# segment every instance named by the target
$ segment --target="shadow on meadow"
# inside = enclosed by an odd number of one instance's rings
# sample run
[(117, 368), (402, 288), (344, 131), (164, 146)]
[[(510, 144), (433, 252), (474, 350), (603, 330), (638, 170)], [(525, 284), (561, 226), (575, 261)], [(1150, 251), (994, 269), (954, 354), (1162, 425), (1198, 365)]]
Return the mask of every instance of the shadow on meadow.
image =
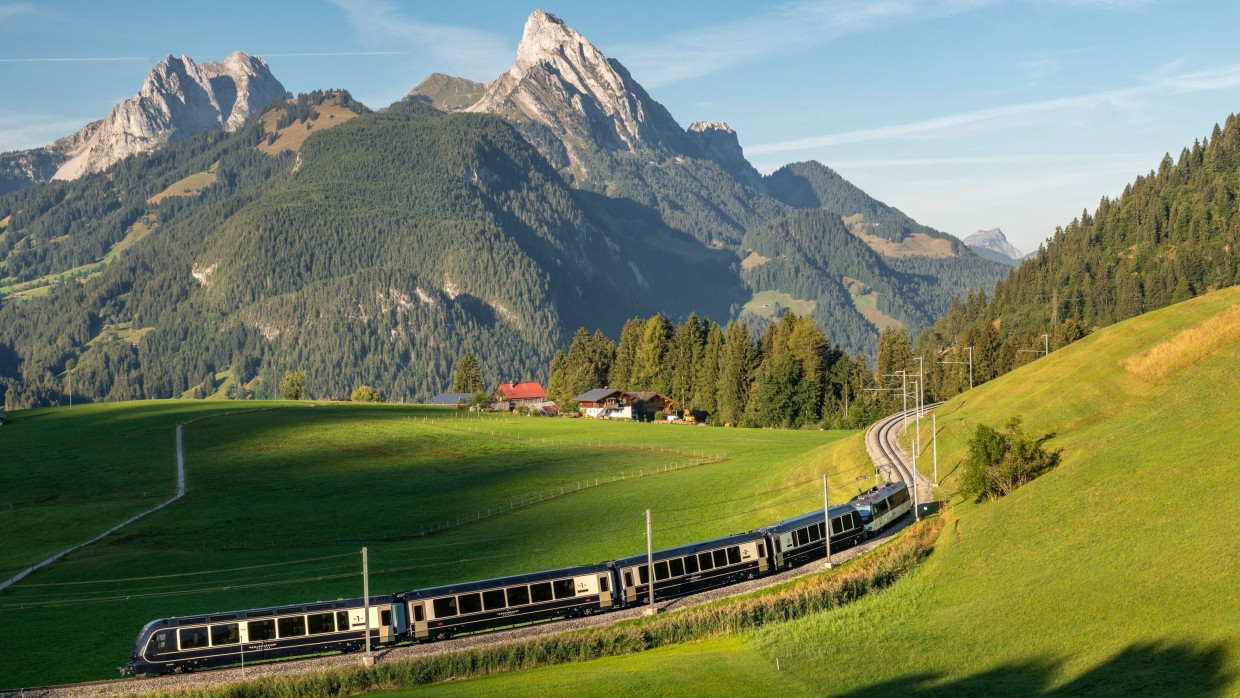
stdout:
[(1129, 696), (1136, 695), (1179, 696), (1221, 696), (1226, 694), (1237, 677), (1226, 669), (1228, 649), (1222, 644), (1200, 647), (1181, 643), (1135, 643), (1103, 663), (1062, 685), (1053, 686), (1063, 661), (1042, 659), (1006, 665), (957, 680), (941, 682), (939, 675), (928, 673), (914, 674), (839, 695), (860, 698), (888, 695), (914, 696), (920, 698), (945, 698), (969, 695), (1049, 696)]

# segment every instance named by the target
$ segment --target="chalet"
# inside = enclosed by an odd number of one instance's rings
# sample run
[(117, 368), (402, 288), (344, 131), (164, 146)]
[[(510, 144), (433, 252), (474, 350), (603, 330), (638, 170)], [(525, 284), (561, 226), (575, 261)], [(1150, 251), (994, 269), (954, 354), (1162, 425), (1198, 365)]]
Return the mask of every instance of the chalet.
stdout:
[(595, 418), (632, 419), (631, 400), (624, 391), (606, 388), (590, 390), (573, 398), (573, 401), (578, 403), (580, 413), (584, 416)]
[(676, 402), (659, 393), (651, 391), (624, 391), (607, 388), (589, 390), (574, 399), (579, 405), (580, 412), (584, 416), (596, 418), (648, 420), (656, 411), (669, 411)]
[(651, 415), (656, 412), (669, 412), (677, 403), (673, 400), (657, 392), (651, 391), (632, 391), (626, 393), (634, 403), (641, 402), (643, 407), (642, 411)]
[(537, 382), (522, 382), (518, 383), (502, 383), (492, 392), (492, 408), (499, 410), (511, 410), (521, 405), (531, 406), (540, 405), (546, 401), (545, 389)]

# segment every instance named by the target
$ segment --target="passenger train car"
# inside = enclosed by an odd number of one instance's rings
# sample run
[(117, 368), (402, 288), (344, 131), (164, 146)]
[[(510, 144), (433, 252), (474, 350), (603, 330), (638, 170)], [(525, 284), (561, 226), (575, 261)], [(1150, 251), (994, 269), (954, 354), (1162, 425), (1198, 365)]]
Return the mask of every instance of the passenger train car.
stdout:
[[(644, 553), (607, 562), (371, 597), (368, 626), (362, 598), (155, 620), (144, 626), (135, 643), (125, 674), (160, 674), (334, 652), (360, 651), (369, 626), (372, 647), (447, 639), (457, 635), (609, 611), (648, 603), (651, 568)], [(825, 556), (823, 512), (818, 510), (744, 533), (656, 551), (652, 554), (656, 601), (672, 599), (785, 570)], [(904, 483), (889, 483), (861, 493), (846, 504), (830, 507), (832, 552), (845, 549), (884, 529), (911, 510), (911, 499)]]
[(470, 633), (538, 621), (586, 615), (610, 609), (616, 604), (611, 569), (608, 564), (598, 564), (411, 591), (402, 594), (411, 622), (410, 640), (419, 641), (449, 638), (457, 634)]
[[(770, 525), (761, 529), (769, 537), (772, 548), (772, 565), (775, 570), (782, 570), (802, 565), (813, 560), (826, 558), (826, 547), (823, 541), (824, 527), (824, 513), (819, 510)], [(866, 533), (860, 515), (851, 504), (830, 507), (831, 529), (831, 549), (833, 553), (854, 546), (864, 538)]]
[(877, 486), (856, 496), (849, 502), (857, 511), (861, 517), (867, 533), (872, 534), (879, 532), (909, 512), (913, 506), (908, 488), (901, 482)]

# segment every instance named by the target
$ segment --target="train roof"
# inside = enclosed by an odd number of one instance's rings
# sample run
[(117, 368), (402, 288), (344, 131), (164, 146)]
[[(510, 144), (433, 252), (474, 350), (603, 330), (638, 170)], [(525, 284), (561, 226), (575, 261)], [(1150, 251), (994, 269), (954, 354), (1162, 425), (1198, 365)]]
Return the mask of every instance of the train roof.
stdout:
[[(362, 596), (349, 599), (342, 599), (301, 604), (234, 611), (220, 612), (191, 616), (157, 619), (146, 624), (143, 631), (157, 625), (171, 627), (240, 620), (255, 619), (300, 613), (309, 613), (365, 606)], [(389, 594), (369, 597), (371, 605), (389, 604), (395, 601), (395, 595)]]
[(875, 502), (889, 497), (893, 494), (898, 491), (907, 489), (907, 485), (902, 482), (889, 482), (882, 485), (873, 487), (866, 491), (861, 493), (849, 500), (849, 504), (858, 507), (870, 507)]
[[(771, 524), (755, 530), (776, 533), (781, 533), (802, 528), (808, 525), (823, 522), (823, 511), (819, 509), (814, 511)], [(841, 504), (830, 507), (830, 514), (833, 519), (855, 510), (852, 504)]]
[(410, 599), (422, 599), (510, 586), (585, 575), (608, 571), (608, 566), (604, 563), (557, 569), (509, 576), (477, 581), (471, 581), (416, 590), (405, 592), (404, 597)]
[[(666, 549), (654, 551), (652, 556), (655, 561), (685, 556), (707, 550), (719, 548), (762, 539), (762, 534), (757, 532), (750, 532), (728, 536)], [(629, 567), (642, 564), (648, 560), (645, 552), (623, 558), (614, 561), (615, 567), (620, 568)]]

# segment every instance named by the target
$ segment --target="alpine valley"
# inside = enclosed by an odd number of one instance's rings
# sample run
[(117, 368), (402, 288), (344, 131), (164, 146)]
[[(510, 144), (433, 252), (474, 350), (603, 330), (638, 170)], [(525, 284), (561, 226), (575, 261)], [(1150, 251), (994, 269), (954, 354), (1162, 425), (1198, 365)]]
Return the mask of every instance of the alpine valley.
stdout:
[(746, 321), (754, 331), (789, 310), (811, 316), (841, 350), (873, 356), (880, 328), (901, 324), (915, 336), (973, 288), (990, 289), (1010, 268), (874, 199), (819, 162), (795, 162), (764, 177), (748, 163), (732, 128), (711, 120), (682, 127), (626, 70), (553, 15), (538, 11), (529, 17), (512, 69), (485, 84), (436, 73), (396, 104), (374, 111), (339, 90), (289, 97), (261, 60), (237, 52), (220, 64), (169, 57), (155, 66), (138, 95), (117, 105), (109, 116), (45, 148), (0, 156), (0, 331), (0, 391), (11, 408), (66, 402), (68, 370), (77, 399), (114, 400), (235, 392), (271, 396), (283, 371), (304, 370), (312, 394), (343, 397), (363, 382), (390, 399), (420, 399), (445, 389), (458, 355), (474, 352), (488, 381), (543, 378), (551, 356), (582, 325), (616, 336), (627, 317), (660, 314)]

